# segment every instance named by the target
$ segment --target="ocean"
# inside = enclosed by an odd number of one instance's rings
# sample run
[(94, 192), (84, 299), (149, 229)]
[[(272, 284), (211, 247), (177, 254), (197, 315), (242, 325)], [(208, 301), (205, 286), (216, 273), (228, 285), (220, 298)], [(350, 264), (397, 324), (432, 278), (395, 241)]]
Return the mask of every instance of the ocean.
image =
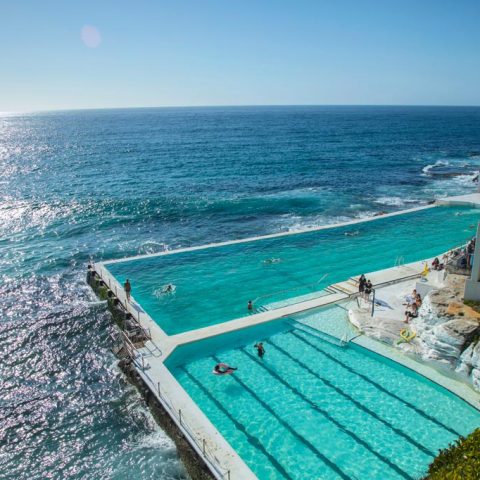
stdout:
[(430, 107), (226, 107), (99, 110), (0, 115), (0, 382), (0, 477), (15, 479), (186, 479), (173, 444), (152, 419), (136, 391), (125, 382), (110, 351), (112, 327), (105, 306), (97, 300), (85, 283), (86, 264), (92, 259), (96, 261), (326, 224), (422, 205), (441, 196), (470, 193), (477, 188), (473, 180), (480, 169), (480, 108)]

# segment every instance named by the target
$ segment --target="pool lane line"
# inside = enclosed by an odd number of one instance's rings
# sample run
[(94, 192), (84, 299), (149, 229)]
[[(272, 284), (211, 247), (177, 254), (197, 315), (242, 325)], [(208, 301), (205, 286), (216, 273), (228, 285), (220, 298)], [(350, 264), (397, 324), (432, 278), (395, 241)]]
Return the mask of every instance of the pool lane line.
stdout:
[[(325, 351), (294, 331), (290, 331), (293, 335), (319, 352), (344, 368), (351, 373), (358, 376), (378, 389), (383, 392), (414, 410), (417, 413), (438, 426), (446, 430), (457, 437), (463, 436), (461, 434), (421, 409), (394, 393), (388, 390), (380, 384), (371, 379), (365, 375), (357, 371)], [(303, 332), (308, 336), (308, 332)]]
[[(287, 422), (276, 414), (274, 410), (265, 402), (259, 398), (257, 394), (234, 374), (230, 377), (237, 382), (241, 386), (265, 409), (287, 430), (318, 457), (332, 470), (344, 480), (351, 480), (351, 477), (346, 474), (334, 463), (330, 460), (310, 442), (300, 434)], [(215, 356), (211, 356), (218, 364), (221, 361)]]
[(319, 375), (306, 364), (294, 357), (288, 352), (271, 341), (269, 341), (269, 345), (272, 346), (288, 357), (321, 381), (323, 383), (334, 390), (343, 397), (346, 398), (358, 408), (371, 416), (392, 430), (398, 435), (402, 437), (421, 451), (432, 458), (436, 457), (436, 454), (424, 446), (419, 443), (402, 430), (394, 426), (380, 416), (378, 414), (361, 403), (328, 380)]
[(237, 430), (241, 431), (246, 437), (248, 442), (256, 449), (266, 456), (272, 464), (280, 473), (285, 478), (289, 480), (293, 480), (293, 479), (284, 468), (266, 449), (259, 439), (248, 432), (244, 425), (235, 419), (229, 412), (200, 381), (191, 374), (185, 367), (180, 367), (190, 379), (214, 404), (225, 416), (230, 419), (235, 426)]
[(337, 426), (337, 428), (352, 438), (356, 442), (361, 445), (372, 454), (391, 468), (405, 479), (414, 480), (414, 478), (395, 464), (389, 459), (378, 452), (367, 442), (359, 437), (353, 432), (349, 430), (327, 412), (301, 392), (283, 379), (274, 371), (270, 368), (262, 361), (249, 352), (244, 348), (238, 350), (247, 355), (269, 373), (273, 377), (305, 402), (309, 404), (312, 408), (324, 416), (330, 422)]

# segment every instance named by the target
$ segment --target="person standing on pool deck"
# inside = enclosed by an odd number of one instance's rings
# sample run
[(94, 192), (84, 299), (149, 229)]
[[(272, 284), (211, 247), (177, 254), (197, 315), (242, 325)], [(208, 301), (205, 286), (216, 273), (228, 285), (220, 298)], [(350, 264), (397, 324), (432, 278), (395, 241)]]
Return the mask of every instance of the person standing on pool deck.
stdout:
[(359, 279), (359, 292), (362, 297), (365, 289), (366, 279), (364, 274), (362, 274)]
[(365, 300), (368, 301), (371, 293), (372, 293), (373, 287), (373, 286), (370, 280), (368, 280), (365, 285)]
[(265, 350), (263, 346), (263, 342), (260, 342), (256, 344), (255, 343), (254, 348), (256, 348), (258, 356), (262, 359), (265, 353)]
[(131, 285), (128, 278), (125, 282), (124, 284), (124, 288), (126, 296), (127, 302), (130, 302), (131, 290)]

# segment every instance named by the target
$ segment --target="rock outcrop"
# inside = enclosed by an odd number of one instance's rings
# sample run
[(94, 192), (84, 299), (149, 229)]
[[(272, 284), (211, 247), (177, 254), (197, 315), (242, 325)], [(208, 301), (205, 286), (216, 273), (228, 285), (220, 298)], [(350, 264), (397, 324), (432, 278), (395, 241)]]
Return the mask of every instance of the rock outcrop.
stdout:
[(419, 316), (412, 323), (417, 333), (421, 348), (419, 353), (426, 360), (434, 360), (448, 365), (459, 373), (470, 378), (475, 388), (480, 390), (480, 313), (463, 303), (463, 293), (465, 277), (454, 275), (449, 275), (443, 288), (432, 292), (425, 298)]

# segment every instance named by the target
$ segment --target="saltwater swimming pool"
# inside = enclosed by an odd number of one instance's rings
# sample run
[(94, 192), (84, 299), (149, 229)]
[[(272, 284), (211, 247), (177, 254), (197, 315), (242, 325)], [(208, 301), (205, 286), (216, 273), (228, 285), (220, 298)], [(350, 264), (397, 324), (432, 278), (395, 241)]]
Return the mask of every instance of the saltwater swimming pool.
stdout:
[[(220, 336), (178, 348), (165, 363), (183, 387), (215, 426), (261, 480), (295, 479), (352, 479), (363, 480), (418, 479), (438, 452), (461, 435), (466, 435), (480, 425), (480, 413), (458, 397), (410, 370), (352, 343), (342, 347), (314, 328), (336, 323), (338, 332), (342, 333), (342, 321), (346, 325), (345, 312), (338, 307), (329, 308)], [(220, 361), (239, 368), (233, 375), (219, 377), (211, 374), (213, 366)], [(264, 340), (266, 356), (259, 360), (252, 345), (259, 340)]]
[[(258, 299), (257, 304), (264, 304), (308, 294), (320, 294), (325, 286), (362, 273), (392, 267), (397, 257), (401, 255), (406, 263), (437, 255), (464, 242), (474, 234), (476, 224), (480, 216), (480, 209), (465, 207), (439, 207), (422, 210), (351, 225), (233, 244), (223, 246), (104, 264), (110, 273), (122, 284), (127, 277), (131, 280), (134, 298), (167, 334), (174, 334), (234, 319), (248, 314), (246, 307), (248, 300)], [(170, 283), (176, 286), (175, 294), (161, 294), (162, 286)]]

